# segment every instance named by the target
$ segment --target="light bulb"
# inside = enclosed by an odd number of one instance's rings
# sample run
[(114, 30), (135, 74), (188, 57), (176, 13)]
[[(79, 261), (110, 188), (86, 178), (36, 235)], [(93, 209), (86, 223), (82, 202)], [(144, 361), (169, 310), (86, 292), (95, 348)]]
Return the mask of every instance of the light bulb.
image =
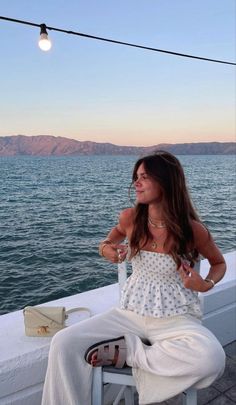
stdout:
[(45, 24), (41, 24), (40, 38), (38, 44), (41, 50), (46, 51), (50, 50), (52, 45), (51, 41), (48, 39), (48, 35), (46, 30), (46, 26)]

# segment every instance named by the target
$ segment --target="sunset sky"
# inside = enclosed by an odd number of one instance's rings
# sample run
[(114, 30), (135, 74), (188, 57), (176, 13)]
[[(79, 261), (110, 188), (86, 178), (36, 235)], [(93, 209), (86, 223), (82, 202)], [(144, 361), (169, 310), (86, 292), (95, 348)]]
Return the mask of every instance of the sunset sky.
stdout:
[[(38, 28), (0, 20), (1, 76), (0, 89), (0, 136), (18, 135), (47, 135), (62, 136), (82, 141), (108, 142), (121, 145), (140, 145), (147, 146), (162, 143), (203, 142), (220, 141), (225, 142), (236, 141), (236, 83), (235, 66), (207, 62), (122, 46), (52, 31), (48, 32), (53, 44), (52, 49), (47, 53), (40, 50), (37, 44), (39, 33)], [(98, 36), (172, 51), (234, 62), (236, 61), (236, 0), (53, 0), (0, 0), (0, 15), (8, 17)]]

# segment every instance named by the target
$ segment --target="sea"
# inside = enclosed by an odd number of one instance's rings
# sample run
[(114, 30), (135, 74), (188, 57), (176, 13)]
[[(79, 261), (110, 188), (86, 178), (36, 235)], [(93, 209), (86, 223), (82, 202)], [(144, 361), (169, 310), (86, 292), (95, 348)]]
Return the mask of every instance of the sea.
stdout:
[[(116, 223), (121, 210), (134, 204), (134, 196), (129, 191), (133, 166), (139, 156), (86, 156), (64, 157), (40, 157), (19, 156), (0, 158), (0, 295), (0, 314), (21, 309), (27, 305), (35, 305), (117, 282), (117, 266), (106, 261), (98, 255), (98, 244)], [(188, 186), (193, 202), (202, 220), (210, 230), (216, 242), (223, 253), (235, 250), (236, 210), (236, 155), (189, 155), (178, 157), (184, 168)]]

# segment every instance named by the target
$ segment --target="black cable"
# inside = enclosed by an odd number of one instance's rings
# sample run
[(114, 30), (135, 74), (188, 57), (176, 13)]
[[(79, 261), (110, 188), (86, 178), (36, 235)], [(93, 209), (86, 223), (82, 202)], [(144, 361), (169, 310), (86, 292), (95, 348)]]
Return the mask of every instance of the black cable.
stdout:
[[(235, 65), (236, 67), (236, 63), (227, 61), (219, 60), (208, 58), (197, 56), (170, 51), (151, 47), (144, 46), (136, 44), (129, 43), (116, 40), (104, 38), (78, 32), (67, 30), (61, 29), (54, 27), (46, 26), (46, 29), (65, 33), (69, 34), (102, 41), (118, 44), (128, 46), (142, 49), (152, 51), (169, 54), (182, 57), (196, 59), (201, 60), (218, 63), (231, 65)], [(41, 27), (42, 24), (38, 24), (21, 20), (0, 16), (0, 19), (4, 20), (23, 24), (37, 27)]]

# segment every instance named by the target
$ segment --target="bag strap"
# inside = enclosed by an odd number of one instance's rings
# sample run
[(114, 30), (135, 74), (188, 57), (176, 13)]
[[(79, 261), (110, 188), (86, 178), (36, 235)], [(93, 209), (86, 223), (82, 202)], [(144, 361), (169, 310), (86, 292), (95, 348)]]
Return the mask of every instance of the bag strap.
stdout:
[(25, 308), (24, 311), (26, 311), (26, 310), (37, 316), (37, 317), (43, 321), (48, 323), (48, 321), (50, 325), (56, 327), (61, 327), (61, 324), (54, 320), (53, 320), (44, 314), (42, 314), (39, 310), (34, 307), (29, 306)]
[(90, 309), (87, 307), (77, 307), (70, 309), (66, 311), (66, 316), (68, 317), (69, 314), (73, 312), (80, 311), (80, 312), (85, 311), (89, 313), (89, 317), (91, 317), (92, 314)]

